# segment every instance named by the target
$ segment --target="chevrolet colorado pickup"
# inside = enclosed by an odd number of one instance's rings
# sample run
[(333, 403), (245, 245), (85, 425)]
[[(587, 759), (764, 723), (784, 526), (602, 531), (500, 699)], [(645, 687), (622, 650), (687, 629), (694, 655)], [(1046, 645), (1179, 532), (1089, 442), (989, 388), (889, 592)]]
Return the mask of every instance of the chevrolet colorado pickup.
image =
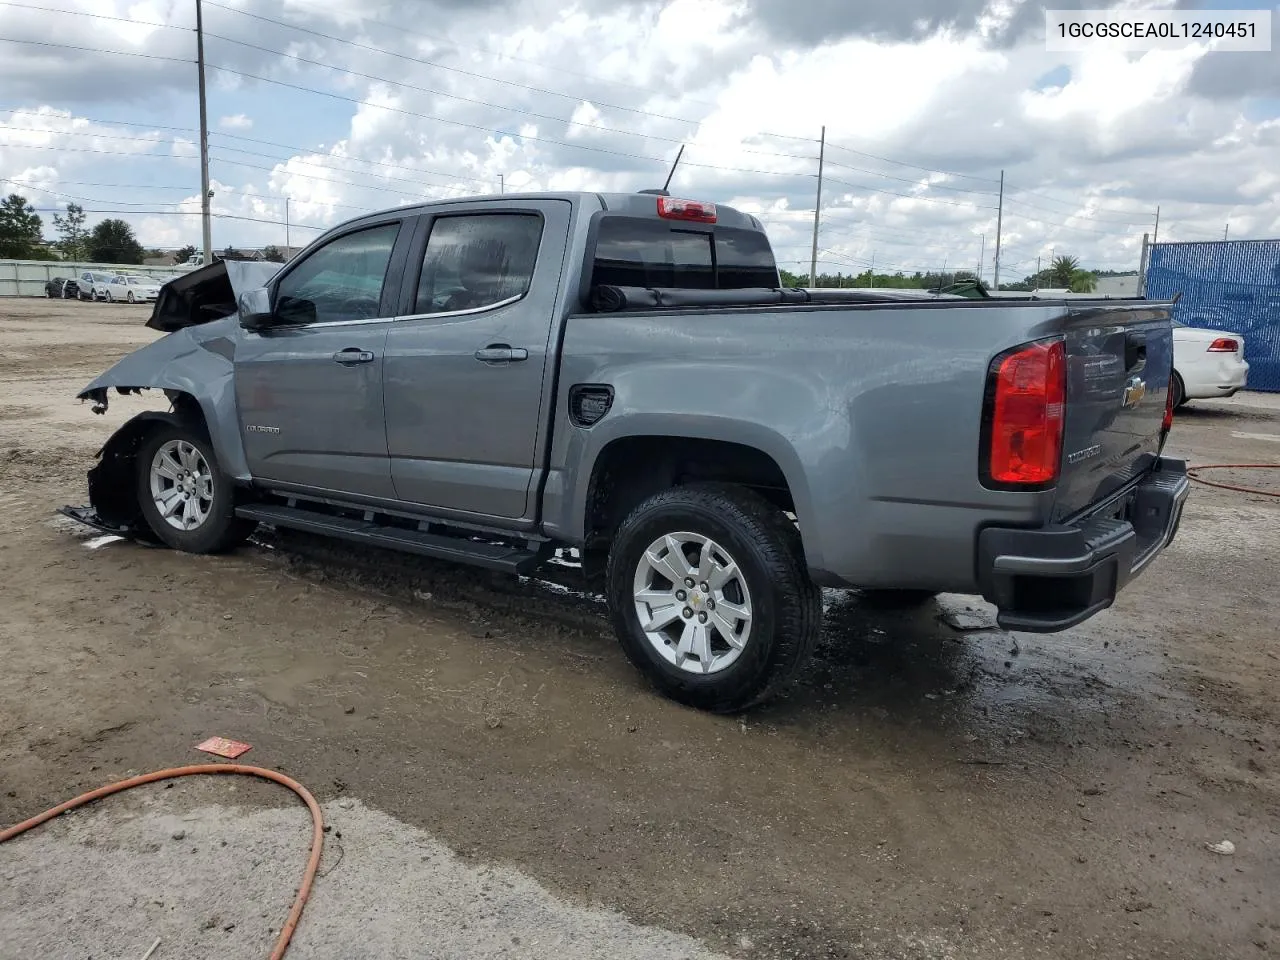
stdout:
[(336, 226), (273, 275), (252, 276), (256, 265), (219, 262), (167, 283), (148, 325), (167, 334), (123, 359), (78, 394), (103, 411), (110, 391), (163, 390), (172, 407), (132, 418), (106, 442), (88, 476), (90, 505), (63, 511), (99, 528), (206, 554), (239, 545), (261, 522), (523, 575), (569, 548), (607, 598), (625, 655), (668, 697), (708, 710), (737, 711), (773, 696), (805, 661), (821, 629), (821, 587), (853, 587), (911, 600), (945, 591), (981, 594), (996, 605), (1004, 628), (1048, 632), (1070, 628), (1103, 609), (1174, 537), (1189, 488), (1184, 462), (1161, 455), (1172, 420), (1170, 302), (971, 298), (917, 292), (783, 289), (768, 239), (754, 216), (657, 192), (540, 194), (450, 200), (384, 211)]

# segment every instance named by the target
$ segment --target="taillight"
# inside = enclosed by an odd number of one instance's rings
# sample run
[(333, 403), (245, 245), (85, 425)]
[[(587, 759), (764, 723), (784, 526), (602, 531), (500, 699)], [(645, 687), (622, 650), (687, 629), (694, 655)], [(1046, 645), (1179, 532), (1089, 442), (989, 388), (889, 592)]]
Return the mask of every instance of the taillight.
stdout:
[(717, 219), (716, 206), (711, 203), (665, 197), (658, 197), (657, 202), (657, 213), (662, 218), (706, 223), (716, 223)]
[(1207, 348), (1207, 352), (1213, 352), (1234, 353), (1237, 351), (1238, 343), (1235, 339), (1228, 337), (1222, 337), (1214, 340)]
[(989, 371), (983, 430), (986, 458), (983, 480), (990, 485), (1023, 489), (1048, 487), (1057, 481), (1061, 461), (1066, 385), (1065, 345), (1061, 339), (1025, 345), (997, 357), (992, 363)]
[(1166, 399), (1165, 410), (1162, 425), (1162, 432), (1167, 433), (1172, 428), (1174, 413), (1174, 375), (1171, 374), (1168, 385)]

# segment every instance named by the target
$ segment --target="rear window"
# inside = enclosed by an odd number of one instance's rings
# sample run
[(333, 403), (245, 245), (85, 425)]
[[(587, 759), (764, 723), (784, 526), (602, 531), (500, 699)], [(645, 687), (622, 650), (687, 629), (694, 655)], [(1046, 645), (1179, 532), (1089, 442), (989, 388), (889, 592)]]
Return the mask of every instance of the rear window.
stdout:
[(600, 220), (592, 270), (592, 284), (687, 289), (737, 289), (751, 287), (775, 288), (779, 282), (775, 262), (766, 236), (760, 232), (731, 228), (698, 229), (686, 224), (675, 225), (660, 221), (622, 217), (605, 217)]

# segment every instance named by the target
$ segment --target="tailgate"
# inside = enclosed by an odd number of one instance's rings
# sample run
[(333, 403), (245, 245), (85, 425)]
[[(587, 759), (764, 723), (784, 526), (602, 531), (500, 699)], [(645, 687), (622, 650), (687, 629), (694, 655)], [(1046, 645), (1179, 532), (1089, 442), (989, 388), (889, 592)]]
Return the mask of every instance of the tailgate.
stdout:
[(1145, 302), (1121, 305), (1090, 305), (1073, 308), (1065, 333), (1067, 383), (1062, 462), (1054, 509), (1057, 521), (1077, 513), (1119, 490), (1149, 470), (1159, 454), (1167, 391), (1174, 364), (1170, 304)]

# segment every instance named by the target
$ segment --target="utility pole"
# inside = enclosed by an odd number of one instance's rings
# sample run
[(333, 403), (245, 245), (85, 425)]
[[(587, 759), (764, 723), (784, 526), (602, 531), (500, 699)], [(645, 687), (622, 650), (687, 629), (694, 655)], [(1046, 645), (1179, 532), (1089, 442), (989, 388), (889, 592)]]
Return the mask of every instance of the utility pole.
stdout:
[(981, 237), (980, 255), (978, 259), (977, 272), (977, 278), (980, 284), (981, 283), (982, 277), (982, 272), (985, 256), (985, 233)]
[(503, 173), (498, 175), (500, 187), (500, 194), (505, 194), (505, 182)]
[(1227, 240), (1229, 228), (1229, 221), (1224, 227), (1224, 232), (1223, 239), (1224, 243)]
[(1004, 173), (1001, 169), (1000, 180), (998, 214), (995, 252), (994, 261), (994, 278), (993, 289), (999, 291), (1000, 260), (1003, 204)]
[(873, 251), (871, 259), (870, 278), (870, 287), (874, 290), (874, 281), (875, 277), (874, 270), (875, 256), (875, 252)]
[(286, 209), (285, 213), (286, 237), (286, 259), (291, 258), (290, 220), (290, 198), (285, 198)]
[(813, 230), (811, 257), (810, 288), (816, 287), (816, 272), (823, 178), (825, 158), (825, 125), (821, 127), (820, 150)]
[(1154, 246), (1158, 241), (1158, 234), (1160, 215), (1160, 207), (1157, 206), (1154, 229), (1151, 242)]
[(1138, 290), (1139, 296), (1145, 296), (1147, 269), (1149, 254), (1149, 235), (1144, 232), (1142, 244), (1139, 269), (1138, 284)]
[(206, 94), (203, 36), (202, 0), (195, 0), (196, 18), (198, 85), (200, 131), (200, 155), (202, 188), (201, 193), (203, 263), (208, 266), (212, 261), (211, 212)]

